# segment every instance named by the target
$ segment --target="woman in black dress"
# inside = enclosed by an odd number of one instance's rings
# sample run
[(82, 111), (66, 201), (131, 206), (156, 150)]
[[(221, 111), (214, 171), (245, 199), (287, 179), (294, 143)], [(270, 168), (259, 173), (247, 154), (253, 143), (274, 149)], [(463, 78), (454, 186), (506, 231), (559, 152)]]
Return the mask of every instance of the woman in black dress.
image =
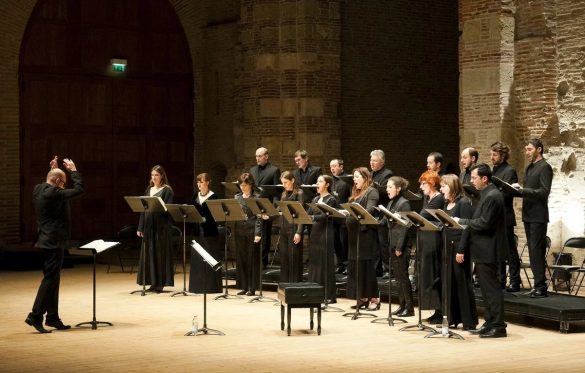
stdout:
[[(349, 215), (346, 220), (349, 241), (348, 246), (349, 256), (348, 269), (347, 298), (354, 299), (359, 297), (360, 301), (358, 307), (377, 311), (380, 307), (379, 292), (376, 274), (376, 267), (378, 244), (377, 225), (360, 225), (358, 221)], [(357, 203), (367, 210), (371, 214), (376, 214), (376, 207), (379, 201), (379, 193), (373, 186), (373, 181), (369, 170), (363, 166), (353, 170), (353, 179), (354, 183), (349, 201)], [(359, 288), (357, 288), (356, 275), (359, 266)], [(357, 247), (359, 234), (359, 248)]]
[[(398, 283), (399, 308), (394, 311), (393, 314), (402, 317), (414, 316), (414, 309), (412, 289), (408, 271), (410, 255), (409, 228), (392, 221), (389, 225), (391, 239), (390, 241), (392, 250), (394, 254), (392, 258), (395, 277)], [(410, 202), (402, 195), (407, 189), (409, 184), (407, 180), (398, 176), (393, 176), (388, 179), (387, 186), (387, 193), (390, 200), (387, 209), (392, 212), (396, 212), (411, 211)]]
[[(324, 285), (327, 281), (327, 291), (326, 298), (330, 301), (327, 303), (336, 303), (336, 297), (335, 269), (334, 256), (334, 236), (335, 232), (333, 220), (319, 210), (315, 211), (310, 208), (307, 212), (311, 215), (313, 222), (309, 250), (309, 264), (308, 273), (309, 281)], [(312, 203), (321, 203), (337, 209), (339, 208), (339, 204), (337, 200), (331, 193), (332, 177), (328, 175), (320, 175), (317, 180), (317, 191), (318, 195), (313, 199)]]
[[(172, 224), (170, 216), (166, 212), (162, 213), (153, 213), (146, 212), (141, 213), (137, 233), (138, 236), (143, 238), (145, 242), (146, 248), (145, 252), (146, 260), (143, 260), (142, 253), (139, 261), (139, 267), (137, 279), (137, 283), (142, 285), (143, 270), (145, 275), (145, 285), (151, 285), (148, 291), (162, 292), (164, 286), (174, 286), (174, 280), (172, 230)], [(151, 170), (151, 175), (149, 184), (144, 194), (145, 196), (160, 197), (165, 204), (169, 204), (173, 202), (174, 193), (168, 181), (164, 168), (159, 165), (155, 165)]]
[(259, 196), (253, 192), (255, 182), (251, 174), (247, 173), (243, 173), (238, 180), (241, 192), (235, 195), (235, 199), (239, 202), (246, 216), (246, 220), (236, 222), (235, 227), (236, 263), (236, 286), (242, 290), (236, 294), (243, 295), (253, 296), (260, 285), (260, 248), (259, 243), (261, 239), (261, 220), (257, 218), (247, 205), (244, 199), (251, 198), (258, 198)]
[[(196, 182), (198, 191), (192, 196), (192, 203), (200, 214), (205, 220), (203, 223), (194, 225), (194, 239), (216, 260), (221, 261), (224, 248), (224, 243), (225, 237), (220, 232), (206, 202), (210, 200), (218, 199), (217, 195), (208, 188), (211, 180), (207, 173), (202, 173), (196, 176)], [(194, 293), (218, 293), (222, 292), (221, 280), (222, 278), (222, 269), (214, 271), (202, 258), (194, 249), (191, 252), (190, 265), (189, 292)]]
[[(279, 244), (280, 254), (280, 282), (288, 283), (301, 282), (303, 274), (303, 224), (299, 224), (291, 225), (282, 215), (281, 220)], [(281, 196), (281, 201), (296, 201), (301, 202), (304, 206), (304, 197), (302, 189), (300, 189), (294, 177), (293, 172), (286, 171), (281, 174), (281, 180), (284, 190)]]
[[(449, 256), (448, 267), (448, 273), (450, 280), (450, 293), (444, 296), (448, 296), (449, 306), (448, 311), (448, 320), (450, 327), (455, 327), (462, 322), (464, 330), (472, 330), (476, 327), (478, 320), (471, 276), (471, 261), (467, 260), (462, 263), (458, 263), (455, 258), (458, 247), (460, 252), (464, 253), (464, 258), (470, 257), (468, 244), (461, 242), (462, 230), (447, 228), (446, 234), (448, 255)], [(444, 195), (446, 203), (444, 209), (451, 217), (469, 219), (473, 216), (473, 211), (470, 200), (464, 196), (463, 186), (458, 176), (453, 174), (446, 174), (441, 177), (441, 186), (440, 191)]]
[[(434, 314), (426, 320), (430, 324), (441, 324), (442, 318), (441, 277), (442, 239), (442, 235), (440, 231), (419, 231), (419, 241), (420, 247), (416, 248), (421, 270), (419, 291), (421, 291), (422, 299), (421, 309), (435, 309)], [(439, 192), (440, 184), (440, 178), (437, 172), (431, 171), (426, 171), (419, 178), (420, 187), (424, 195), (423, 204), (420, 215), (433, 223), (439, 223), (426, 209), (443, 209), (445, 201), (443, 195)]]

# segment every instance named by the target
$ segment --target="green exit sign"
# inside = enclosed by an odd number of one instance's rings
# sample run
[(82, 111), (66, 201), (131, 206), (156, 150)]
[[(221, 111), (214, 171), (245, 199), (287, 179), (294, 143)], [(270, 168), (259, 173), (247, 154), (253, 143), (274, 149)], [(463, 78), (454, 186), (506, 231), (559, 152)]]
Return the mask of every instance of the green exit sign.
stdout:
[(118, 72), (126, 72), (127, 66), (127, 60), (125, 59), (112, 59), (110, 60), (110, 64), (111, 66), (113, 71)]

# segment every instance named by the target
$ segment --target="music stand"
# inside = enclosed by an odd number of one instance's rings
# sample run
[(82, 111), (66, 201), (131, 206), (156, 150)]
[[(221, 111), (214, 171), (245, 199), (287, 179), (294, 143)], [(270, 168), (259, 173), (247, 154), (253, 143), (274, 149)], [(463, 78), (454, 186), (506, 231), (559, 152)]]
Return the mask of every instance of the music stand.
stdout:
[(406, 199), (410, 201), (418, 201), (422, 199), (422, 195), (420, 194), (415, 193), (407, 189), (408, 190), (405, 190), (403, 194)]
[[(378, 225), (378, 221), (364, 208), (356, 202), (340, 204), (360, 225)], [(360, 317), (376, 317), (376, 315), (368, 313), (361, 313), (359, 301), (360, 300), (359, 289), (359, 261), (360, 255), (359, 235), (359, 231), (358, 229), (356, 244), (356, 262), (355, 269), (356, 291), (356, 305), (355, 312), (344, 313), (342, 316), (347, 317), (351, 316), (351, 320), (355, 320)]]
[[(206, 316), (207, 314), (207, 303), (206, 299), (207, 294), (206, 285), (206, 278), (207, 276), (204, 270), (203, 279), (203, 287), (204, 303), (203, 301), (204, 309), (203, 328), (196, 330), (189, 331), (185, 336), (210, 335), (214, 335), (225, 336), (225, 334), (218, 330), (207, 328)], [(214, 271), (221, 269), (221, 263), (217, 262), (200, 244), (193, 240), (191, 245), (195, 250), (202, 258), (212, 269)]]
[[(124, 198), (132, 210), (133, 212), (146, 213), (159, 213), (166, 212), (166, 208), (164, 202), (160, 197), (142, 196), (125, 196)], [(143, 232), (141, 248), (142, 264), (142, 289), (133, 291), (129, 294), (134, 294), (140, 292), (142, 297), (146, 295), (146, 281), (145, 277), (146, 269), (146, 243)]]
[[(244, 200), (247, 206), (258, 219), (262, 219), (260, 215), (268, 215), (270, 219), (280, 215), (279, 213), (270, 201), (266, 198), (246, 198)], [(260, 273), (259, 280), (259, 296), (256, 296), (249, 301), (248, 303), (267, 301), (278, 302), (276, 299), (268, 297), (263, 296), (262, 289), (262, 279), (263, 275), (262, 266), (262, 253), (260, 250), (259, 261), (259, 269)], [(265, 237), (262, 239), (266, 239)]]
[(341, 175), (337, 176), (332, 176), (333, 178), (338, 179), (342, 181), (351, 185), (353, 185), (353, 175)]
[[(300, 224), (311, 225), (313, 224), (311, 218), (305, 210), (301, 202), (297, 201), (276, 201), (277, 205), (282, 213), (282, 215), (287, 222), (292, 225), (292, 229), (293, 235), (296, 230), (296, 225)], [(294, 266), (294, 261), (293, 249), (289, 250), (289, 259), (290, 267), (291, 272)], [(302, 264), (300, 270), (302, 274)], [(282, 273), (282, 265), (281, 267), (281, 275)], [(286, 243), (287, 245), (290, 243)]]
[[(449, 260), (452, 260), (452, 253), (448, 256), (447, 233), (447, 229), (463, 230), (465, 228), (458, 223), (444, 211), (440, 209), (425, 209), (445, 226), (442, 231), (443, 241), (443, 273), (444, 275), (442, 281), (443, 305), (443, 315), (440, 336), (450, 338), (464, 339), (462, 336), (449, 330), (448, 316), (450, 311), (449, 308), (449, 302), (450, 296), (448, 292), (451, 288), (451, 272), (449, 272)], [(433, 333), (432, 332), (428, 337), (432, 337), (438, 334)]]
[(166, 204), (167, 210), (175, 222), (183, 222), (183, 282), (184, 286), (182, 291), (174, 292), (171, 297), (181, 294), (188, 297), (186, 286), (186, 222), (200, 224), (204, 222), (204, 218), (199, 213), (195, 206), (184, 204)]
[(314, 199), (314, 198), (317, 194), (317, 185), (315, 184), (304, 184), (300, 185), (300, 187), (303, 191), (304, 195), (307, 197), (303, 198), (308, 201), (310, 201)]
[(344, 215), (336, 209), (324, 203), (308, 203), (308, 205), (314, 210), (326, 215), (325, 234), (325, 249), (324, 251), (325, 255), (324, 264), (325, 279), (324, 283), (325, 301), (324, 306), (320, 308), (327, 313), (330, 309), (335, 312), (344, 312), (344, 310), (337, 307), (329, 306), (328, 291), (329, 282), (328, 265), (329, 250), (328, 241), (328, 233), (329, 221), (335, 218), (345, 218), (345, 215)]
[[(231, 182), (220, 182), (231, 195), (233, 193), (234, 196), (242, 191), (241, 190), (241, 189), (238, 181), (235, 181)], [(254, 192), (259, 194), (263, 191), (260, 187), (254, 186), (253, 189)]]
[(225, 277), (224, 294), (221, 295), (214, 298), (214, 300), (220, 299), (241, 298), (241, 296), (229, 294), (228, 288), (227, 267), (227, 258), (229, 238), (230, 234), (227, 222), (234, 222), (247, 220), (240, 203), (235, 199), (218, 199), (214, 200), (208, 199), (206, 203), (216, 223), (224, 222), (225, 232), (224, 255), (224, 265)]
[(113, 324), (109, 322), (101, 321), (96, 321), (96, 256), (100, 253), (109, 249), (119, 244), (119, 242), (106, 242), (102, 240), (95, 240), (78, 248), (84, 250), (91, 250), (93, 258), (93, 317), (92, 321), (79, 323), (75, 326), (78, 327), (84, 325), (91, 325), (91, 330), (96, 330), (99, 324), (113, 326)]
[(416, 279), (418, 288), (417, 294), (418, 310), (418, 320), (417, 325), (412, 325), (403, 327), (398, 331), (406, 331), (412, 329), (417, 329), (414, 331), (427, 331), (431, 333), (424, 338), (426, 338), (434, 333), (439, 334), (435, 329), (422, 324), (422, 291), (420, 279), (421, 279), (420, 241), (420, 231), (439, 231), (439, 228), (416, 212), (410, 211), (406, 212), (398, 212), (402, 217), (406, 218), (417, 228), (416, 241), (416, 259), (417, 275)]
[[(371, 321), (373, 323), (378, 323), (387, 321), (389, 326), (394, 326), (394, 321), (399, 321), (405, 323), (408, 321), (402, 319), (393, 317), (391, 312), (392, 300), (391, 301), (392, 293), (392, 270), (393, 266), (392, 239), (392, 228), (390, 224), (394, 221), (401, 226), (407, 228), (412, 224), (408, 220), (403, 218), (398, 214), (390, 211), (382, 205), (379, 205), (378, 208), (381, 213), (388, 219), (389, 227), (388, 231), (389, 253), (389, 265), (388, 298), (389, 306), (388, 317), (384, 318), (378, 318)], [(404, 252), (402, 255), (406, 255)]]

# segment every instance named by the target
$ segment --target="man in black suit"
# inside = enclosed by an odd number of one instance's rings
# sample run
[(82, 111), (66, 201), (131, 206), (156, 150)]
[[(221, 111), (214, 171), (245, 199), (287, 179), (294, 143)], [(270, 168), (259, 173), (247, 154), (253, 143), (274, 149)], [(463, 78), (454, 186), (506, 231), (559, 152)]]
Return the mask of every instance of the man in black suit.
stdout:
[[(332, 193), (337, 199), (339, 203), (347, 203), (351, 194), (352, 182), (346, 182), (339, 178), (341, 176), (350, 176), (344, 170), (344, 161), (341, 159), (332, 159), (330, 162), (330, 170), (333, 177)], [(347, 229), (345, 225), (345, 221), (341, 222), (334, 222), (334, 245), (337, 262), (337, 273), (344, 273), (346, 270), (346, 266), (348, 258), (348, 249), (347, 245), (348, 239), (347, 234)]]
[(466, 147), (461, 153), (461, 157), (460, 161), (462, 168), (461, 172), (459, 177), (463, 185), (470, 185), (470, 171), (473, 166), (478, 162), (479, 158), (479, 154), (476, 149), (471, 147)]
[[(393, 172), (389, 169), (385, 167), (385, 154), (381, 149), (377, 149), (370, 152), (370, 167), (372, 171), (372, 178), (374, 182), (374, 187), (378, 189), (379, 195), (379, 205), (387, 206), (389, 202), (389, 198), (386, 191), (386, 187), (388, 179), (393, 176)], [(389, 261), (389, 256), (388, 227), (385, 225), (378, 225), (378, 242), (379, 244), (378, 261), (376, 269), (376, 273), (378, 277), (387, 277)]]
[(525, 172), (524, 187), (517, 184), (513, 184), (522, 194), (523, 201), (522, 214), (529, 252), (530, 263), (534, 278), (534, 287), (529, 294), (533, 298), (543, 298), (547, 296), (547, 281), (545, 272), (546, 268), (547, 227), (549, 219), (548, 202), (553, 176), (552, 168), (543, 157), (544, 147), (541, 139), (530, 139), (525, 148), (527, 157), (530, 162)]
[[(505, 288), (507, 292), (519, 292), (521, 283), (520, 274), (520, 261), (517, 249), (517, 245), (514, 233), (514, 228), (516, 225), (516, 219), (513, 204), (513, 196), (509, 193), (502, 191), (504, 198), (505, 209), (506, 227), (509, 251), (508, 256), (509, 278), (509, 286), (506, 289), (506, 265), (503, 265), (500, 271), (500, 279), (502, 284), (502, 288)], [(490, 156), (493, 167), (492, 172), (493, 176), (498, 178), (509, 184), (513, 184), (518, 182), (517, 172), (507, 161), (509, 157), (510, 148), (504, 142), (498, 141), (490, 145)]]
[[(309, 156), (307, 150), (297, 150), (294, 155), (294, 161), (298, 168), (293, 172), (296, 182), (300, 185), (315, 185), (319, 176), (322, 175), (322, 171), (320, 167), (313, 166), (309, 164)], [(308, 200), (312, 199), (314, 196), (309, 196)]]
[(34, 247), (41, 249), (44, 258), (43, 271), (44, 276), (39, 287), (32, 310), (24, 321), (41, 333), (51, 333), (43, 327), (43, 318), (46, 312), (45, 325), (61, 330), (70, 329), (69, 325), (64, 325), (59, 316), (58, 307), (60, 275), (65, 249), (71, 234), (69, 201), (84, 193), (82, 178), (73, 161), (64, 158), (63, 163), (66, 170), (70, 172), (73, 183), (73, 188), (69, 189), (64, 188), (68, 177), (63, 170), (58, 169), (58, 159), (56, 155), (50, 163), (51, 169), (46, 176), (46, 182), (36, 185), (33, 192), (33, 199), (37, 220), (38, 236)]
[(433, 171), (437, 173), (441, 176), (445, 174), (443, 167), (444, 158), (442, 154), (438, 152), (431, 152), (427, 157), (427, 170)]
[(486, 304), (484, 315), (485, 323), (481, 328), (473, 333), (483, 338), (490, 338), (507, 337), (506, 324), (504, 320), (504, 301), (498, 275), (500, 263), (505, 260), (508, 251), (506, 233), (504, 198), (496, 186), (491, 183), (492, 174), (488, 165), (482, 163), (471, 168), (470, 180), (476, 189), (480, 191), (480, 199), (471, 219), (461, 219), (455, 218), (460, 224), (466, 226), (461, 241), (469, 245), (471, 258), (464, 258), (463, 246), (457, 249), (456, 262), (462, 263), (466, 260), (472, 260), (478, 273), (481, 291)]
[[(256, 150), (255, 156), (257, 165), (250, 168), (250, 173), (254, 179), (256, 186), (261, 187), (265, 185), (276, 185), (280, 184), (280, 170), (268, 162), (269, 158), (268, 149), (264, 147), (261, 147)], [(263, 266), (266, 267), (268, 263), (268, 257), (271, 245), (272, 221), (270, 220), (264, 220), (262, 226), (261, 240), (262, 244), (262, 258)], [(279, 199), (279, 196), (274, 196), (266, 194), (261, 195), (274, 201)]]

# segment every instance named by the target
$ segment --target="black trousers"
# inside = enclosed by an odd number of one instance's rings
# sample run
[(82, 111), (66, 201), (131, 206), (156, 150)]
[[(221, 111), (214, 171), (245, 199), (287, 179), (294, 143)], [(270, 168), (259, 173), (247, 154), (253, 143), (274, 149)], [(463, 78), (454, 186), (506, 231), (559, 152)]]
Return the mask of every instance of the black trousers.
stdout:
[(546, 292), (547, 288), (547, 283), (545, 271), (546, 269), (546, 248), (547, 244), (546, 240), (547, 232), (547, 223), (531, 223), (525, 222), (524, 224), (529, 252), (529, 256), (531, 268), (534, 278), (534, 289)]
[(504, 321), (504, 297), (498, 277), (500, 263), (475, 263), (475, 267), (479, 278), (480, 287), (483, 299), (485, 300), (486, 306), (484, 312), (485, 326), (489, 328), (505, 328), (506, 324)]
[[(514, 233), (514, 226), (507, 226), (506, 229), (509, 250), (508, 253), (508, 258), (509, 284), (512, 286), (520, 286), (521, 282), (520, 273), (520, 260), (517, 247), (517, 244)], [(504, 288), (506, 284), (506, 263), (500, 263), (503, 265), (501, 266), (500, 279)]]
[(348, 258), (348, 234), (347, 229), (344, 224), (339, 224), (333, 223), (334, 231), (334, 244), (336, 260), (336, 264), (339, 266), (346, 266)]
[(60, 280), (60, 272), (62, 267), (64, 254), (64, 247), (56, 249), (43, 249), (43, 274), (44, 276), (39, 287), (36, 298), (33, 305), (32, 312), (33, 316), (37, 318), (42, 318), (45, 313), (47, 314), (47, 320), (55, 320), (59, 319), (58, 307)]
[(410, 250), (408, 248), (399, 256), (395, 255), (396, 251), (393, 250), (392, 264), (392, 268), (394, 271), (395, 278), (398, 283), (398, 287), (399, 305), (409, 310), (413, 309), (413, 299), (412, 288), (408, 272), (410, 254)]
[(263, 220), (261, 230), (261, 243), (262, 263), (263, 267), (267, 267), (269, 259), (269, 254), (271, 246), (272, 234), (272, 220)]

